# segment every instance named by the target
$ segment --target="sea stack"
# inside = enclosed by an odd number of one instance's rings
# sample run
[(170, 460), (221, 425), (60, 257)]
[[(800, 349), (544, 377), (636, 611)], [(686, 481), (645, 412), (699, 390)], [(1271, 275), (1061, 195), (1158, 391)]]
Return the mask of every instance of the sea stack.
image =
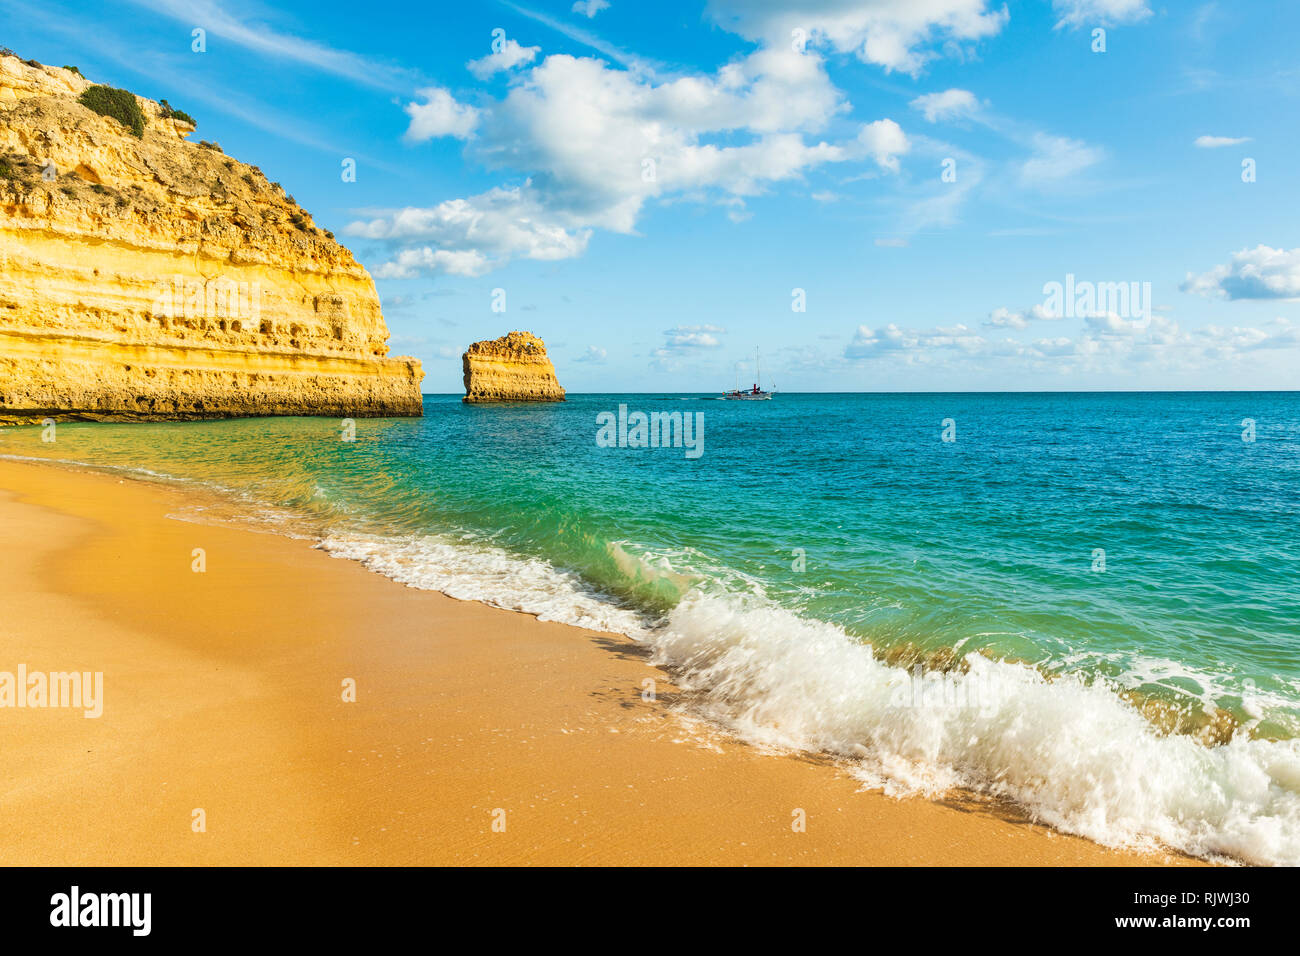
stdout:
[(553, 365), (547, 356), (543, 341), (527, 331), (513, 331), (497, 339), (474, 342), (463, 355), (464, 384), (466, 392), (463, 402), (470, 403), (513, 402), (556, 402), (565, 400), (565, 391), (558, 383)]
[(415, 416), (422, 414), (419, 361), (387, 357), (388, 334), (372, 278), (353, 256), (261, 171), (224, 154), (216, 143), (190, 143), (194, 120), (168, 105), (90, 83), (76, 71), (0, 55), (0, 423), (36, 422), (43, 418), (131, 421), (268, 415)]

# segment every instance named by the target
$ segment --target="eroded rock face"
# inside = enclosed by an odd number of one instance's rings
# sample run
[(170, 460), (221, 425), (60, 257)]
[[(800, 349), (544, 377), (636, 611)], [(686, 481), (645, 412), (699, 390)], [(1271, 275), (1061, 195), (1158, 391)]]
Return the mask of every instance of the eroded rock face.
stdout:
[(558, 383), (553, 365), (547, 356), (543, 341), (527, 331), (513, 331), (501, 338), (473, 343), (463, 355), (464, 382), (466, 393), (463, 401), (469, 403), (507, 402), (551, 402), (565, 400), (565, 391)]
[(259, 171), (210, 147), (189, 143), (190, 123), (165, 116), (159, 104), (136, 97), (148, 120), (143, 138), (76, 102), (89, 83), (72, 71), (2, 57), (0, 66), (0, 423), (55, 419), (146, 420), (289, 414), (352, 417), (421, 414), (419, 361), (387, 357), (387, 332), (372, 279), (350, 252), (313, 224), (311, 216)]

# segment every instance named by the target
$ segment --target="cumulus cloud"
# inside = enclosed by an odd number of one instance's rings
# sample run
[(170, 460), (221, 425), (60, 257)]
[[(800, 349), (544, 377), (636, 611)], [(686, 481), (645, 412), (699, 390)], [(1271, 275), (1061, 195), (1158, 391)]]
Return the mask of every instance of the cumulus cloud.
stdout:
[(706, 324), (702, 325), (677, 326), (664, 331), (665, 343), (655, 354), (660, 356), (687, 351), (720, 347), (721, 343), (716, 335), (725, 333), (725, 328)]
[(424, 99), (423, 103), (409, 103), (403, 108), (411, 120), (404, 138), (413, 142), (423, 142), (433, 138), (448, 136), (465, 140), (471, 135), (479, 120), (479, 112), (473, 106), (458, 103), (447, 89), (431, 87), (418, 90), (417, 94)]
[(952, 88), (942, 92), (925, 94), (912, 100), (909, 105), (922, 112), (926, 120), (931, 123), (972, 114), (978, 107), (978, 101), (972, 92), (962, 89)]
[(1289, 250), (1275, 249), (1261, 244), (1253, 249), (1244, 249), (1232, 255), (1230, 261), (1199, 275), (1190, 272), (1180, 287), (1182, 291), (1204, 296), (1230, 299), (1287, 299), (1300, 298), (1300, 248)]
[(412, 108), (412, 139), (473, 133), (467, 156), (488, 167), (528, 176), (527, 184), (513, 191), (497, 191), (432, 207), (390, 212), (385, 219), (353, 224), (350, 234), (385, 240), (408, 254), (391, 262), (391, 274), (415, 275), (425, 261), (443, 272), (452, 267), (409, 244), (453, 240), (452, 250), (480, 249), (489, 268), (515, 256), (560, 258), (583, 253), (591, 229), (631, 233), (647, 201), (681, 199), (724, 204), (733, 220), (745, 219), (744, 198), (760, 195), (776, 183), (800, 179), (810, 170), (828, 163), (872, 162), (880, 171), (896, 172), (910, 144), (900, 125), (888, 118), (862, 124), (854, 137), (831, 142), (814, 137), (849, 106), (815, 53), (759, 49), (709, 74), (680, 76), (660, 82), (644, 73), (616, 68), (599, 59), (554, 54), (520, 75), (503, 99), (479, 110), (460, 106), (447, 94), (430, 97), (425, 109)]
[(603, 348), (593, 346), (589, 346), (582, 354), (574, 358), (573, 361), (583, 363), (601, 364), (605, 362), (607, 357), (607, 351)]
[(586, 16), (588, 19), (593, 18), (600, 12), (609, 8), (610, 4), (607, 0), (575, 0), (571, 8), (571, 12)]
[(709, 0), (708, 13), (725, 29), (774, 48), (790, 48), (794, 31), (801, 31), (809, 46), (854, 54), (862, 61), (894, 71), (916, 74), (942, 50), (959, 49), (962, 43), (973, 43), (997, 34), (1010, 17), (1005, 5), (990, 10), (987, 0), (914, 0), (905, 3), (894, 0), (804, 0), (798, 4), (785, 0)]
[(952, 349), (969, 352), (978, 349), (985, 344), (986, 340), (963, 324), (950, 327), (941, 327), (925, 330), (903, 329), (895, 323), (889, 323), (877, 330), (865, 325), (858, 326), (854, 337), (845, 349), (844, 356), (852, 360), (868, 359), (887, 353), (919, 350)]
[(376, 271), (377, 278), (410, 278), (422, 272), (438, 273), (471, 277), (481, 275), (489, 269), (486, 258), (476, 250), (452, 250), (424, 248), (403, 250), (397, 258), (380, 266)]
[(1000, 307), (992, 311), (985, 325), (989, 327), (1000, 328), (1025, 329), (1034, 321), (1049, 321), (1062, 318), (1041, 304), (1036, 304), (1029, 309), (1022, 311), (1013, 311), (1005, 307)]
[(372, 220), (348, 225), (347, 235), (382, 241), (398, 251), (395, 257), (375, 271), (380, 278), (410, 278), (423, 272), (476, 276), (515, 257), (552, 261), (582, 254), (592, 231), (556, 216), (540, 204), (530, 183), (511, 189), (498, 188), (472, 197), (447, 201), (430, 208), (406, 208)]
[(466, 65), (470, 72), (481, 80), (486, 80), (498, 72), (508, 72), (518, 67), (532, 62), (540, 51), (540, 46), (523, 47), (513, 39), (506, 39), (500, 49), (479, 59), (470, 61)]
[[(750, 217), (745, 201), (828, 164), (847, 164), (859, 177), (898, 172), (912, 145), (902, 127), (887, 116), (859, 124), (846, 136), (842, 116), (852, 107), (827, 74), (825, 55), (851, 52), (864, 62), (914, 73), (939, 54), (965, 55), (964, 46), (997, 34), (1008, 19), (1006, 6), (989, 7), (991, 0), (870, 0), (803, 0), (795, 11), (787, 0), (710, 0), (709, 15), (726, 29), (755, 41), (756, 48), (710, 73), (677, 73), (664, 79), (645, 67), (618, 68), (599, 58), (557, 54), (541, 58), (539, 49), (507, 40), (499, 51), (467, 65), (480, 78), (514, 70), (507, 92), (496, 101), (468, 106), (437, 87), (422, 92), (426, 102), (409, 105), (411, 141), (451, 135), (467, 141), (466, 158), (523, 185), (418, 209), (391, 210), (379, 219), (353, 223), (348, 233), (388, 244), (390, 259), (377, 273), (405, 277), (427, 270), (472, 275), (516, 258), (560, 258), (583, 254), (593, 230), (633, 233), (647, 202), (688, 200), (722, 207), (734, 222)], [(950, 89), (916, 104), (933, 121), (968, 110), (974, 95)], [(958, 187), (948, 189), (934, 210), (915, 210), (920, 222), (950, 221), (952, 202), (980, 179), (968, 169)], [(588, 0), (573, 12), (590, 16), (607, 6), (603, 0)], [(791, 42), (793, 29), (802, 30), (806, 45)]]
[(1194, 141), (1194, 145), (1199, 148), (1218, 148), (1246, 143), (1251, 141), (1251, 137), (1241, 137), (1237, 138), (1207, 135), (1201, 135)]
[(909, 329), (891, 323), (879, 328), (859, 326), (844, 351), (844, 358), (853, 364), (884, 360), (891, 366), (906, 365), (975, 369), (983, 372), (999, 366), (1008, 374), (1038, 369), (1061, 373), (1085, 371), (1113, 372), (1122, 366), (1184, 370), (1221, 366), (1223, 362), (1243, 360), (1266, 350), (1300, 350), (1300, 325), (1280, 317), (1260, 327), (1214, 325), (1187, 330), (1171, 319), (1156, 315), (1149, 324), (1109, 314), (1090, 316), (1080, 334), (1041, 337), (1028, 342), (983, 336), (961, 325), (947, 328)]
[(1150, 322), (1141, 318), (1129, 319), (1110, 311), (1087, 314), (1084, 318), (1086, 327), (1099, 335), (1134, 335), (1147, 328)]
[(880, 168), (892, 172), (899, 172), (899, 156), (908, 152), (910, 145), (900, 126), (891, 119), (882, 119), (865, 125), (860, 129), (857, 139), (864, 152), (873, 159)]
[(1151, 16), (1151, 11), (1145, 0), (1053, 0), (1053, 7), (1058, 16), (1057, 29), (1065, 27), (1071, 28), (1121, 25), (1139, 22)]

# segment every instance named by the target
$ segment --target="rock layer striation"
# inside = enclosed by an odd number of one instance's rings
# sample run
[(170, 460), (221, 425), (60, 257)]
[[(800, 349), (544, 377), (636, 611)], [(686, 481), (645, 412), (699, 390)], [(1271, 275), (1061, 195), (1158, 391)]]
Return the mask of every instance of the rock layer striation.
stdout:
[(514, 331), (497, 339), (474, 342), (463, 355), (464, 384), (466, 392), (463, 402), (469, 403), (512, 402), (548, 402), (565, 401), (565, 391), (558, 383), (553, 365), (547, 355), (543, 341), (527, 331)]
[(0, 60), (0, 424), (55, 419), (132, 420), (191, 419), (260, 415), (324, 415), (350, 417), (421, 414), (420, 363), (412, 358), (388, 358), (388, 334), (372, 279), (355, 258), (260, 170), (225, 155), (216, 144), (188, 142), (193, 125), (157, 102), (135, 97), (146, 119), (143, 136), (77, 101), (89, 83), (75, 72), (3, 56)]

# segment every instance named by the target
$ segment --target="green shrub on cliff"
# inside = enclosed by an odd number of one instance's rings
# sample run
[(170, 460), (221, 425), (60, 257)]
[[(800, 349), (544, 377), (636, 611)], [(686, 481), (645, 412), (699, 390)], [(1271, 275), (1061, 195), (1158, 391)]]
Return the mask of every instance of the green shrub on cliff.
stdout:
[(161, 117), (165, 119), (171, 118), (179, 120), (188, 124), (196, 128), (197, 124), (193, 117), (184, 111), (173, 108), (166, 99), (160, 100)]
[(78, 98), (80, 103), (97, 113), (115, 119), (128, 129), (138, 138), (142, 138), (146, 119), (134, 95), (128, 91), (101, 85), (95, 85), (86, 89)]
[(81, 72), (78, 67), (71, 65), (64, 65), (63, 68), (64, 69), (74, 73), (84, 79), (84, 76)]

